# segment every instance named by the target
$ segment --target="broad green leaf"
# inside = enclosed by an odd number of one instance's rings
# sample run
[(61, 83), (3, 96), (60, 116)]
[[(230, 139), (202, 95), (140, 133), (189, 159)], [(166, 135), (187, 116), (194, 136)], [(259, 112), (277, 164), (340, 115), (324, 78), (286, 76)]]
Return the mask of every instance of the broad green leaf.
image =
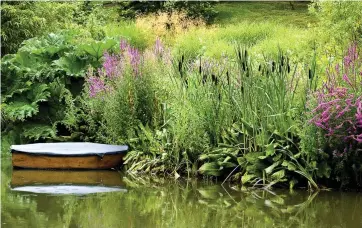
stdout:
[(282, 166), (287, 167), (287, 168), (289, 171), (293, 171), (296, 170), (296, 166), (292, 163), (288, 161), (284, 160), (282, 164)]
[(284, 199), (282, 197), (275, 195), (277, 196), (275, 196), (269, 200), (271, 200), (271, 201), (280, 205), (284, 205), (285, 203)]
[(56, 69), (60, 70), (65, 71), (67, 75), (74, 76), (83, 76), (85, 71), (86, 66), (86, 62), (75, 55), (73, 54), (69, 54), (69, 53), (64, 56), (60, 58), (57, 60), (53, 61), (53, 65), (57, 66), (58, 68)]
[(56, 136), (56, 133), (52, 126), (50, 126), (42, 124), (29, 124), (24, 127), (24, 131), (23, 134), (26, 138), (30, 139), (37, 140), (41, 138), (52, 138)]
[(223, 168), (234, 168), (238, 165), (232, 162), (218, 162), (218, 165)]
[(111, 49), (117, 42), (113, 39), (105, 39), (107, 40), (99, 41), (94, 41), (88, 44), (84, 44), (79, 46), (80, 49), (95, 57), (97, 60), (102, 56), (105, 51)]
[(271, 177), (276, 180), (281, 180), (285, 175), (285, 170), (283, 169), (284, 170), (280, 170), (272, 174)]
[(220, 167), (217, 162), (212, 162), (210, 163), (206, 163), (202, 165), (199, 169), (199, 171), (201, 174), (213, 176), (220, 176), (221, 174)]
[(245, 173), (242, 177), (241, 179), (242, 183), (242, 184), (246, 184), (251, 180), (253, 180), (256, 176), (252, 174)]
[(274, 169), (275, 168), (280, 164), (280, 162), (276, 162), (274, 163), (265, 169), (264, 169), (266, 173), (266, 174), (270, 174)]
[(265, 154), (262, 152), (250, 152), (252, 153), (248, 153), (244, 155), (244, 157), (247, 161), (248, 162), (253, 164), (257, 162), (258, 162), (259, 158), (259, 156), (263, 156)]
[(46, 100), (50, 97), (50, 93), (48, 90), (48, 86), (45, 84), (33, 84), (30, 94), (28, 98), (32, 101), (33, 104), (35, 104), (39, 102), (48, 101)]
[(274, 145), (275, 147), (274, 143), (270, 143), (272, 144), (268, 144), (266, 147), (266, 155), (269, 156), (274, 154), (275, 153), (275, 149)]
[(2, 109), (4, 113), (4, 117), (10, 120), (15, 121), (19, 120), (23, 121), (28, 117), (30, 117), (38, 113), (38, 107), (36, 104), (32, 104), (26, 101), (15, 101), (4, 106)]

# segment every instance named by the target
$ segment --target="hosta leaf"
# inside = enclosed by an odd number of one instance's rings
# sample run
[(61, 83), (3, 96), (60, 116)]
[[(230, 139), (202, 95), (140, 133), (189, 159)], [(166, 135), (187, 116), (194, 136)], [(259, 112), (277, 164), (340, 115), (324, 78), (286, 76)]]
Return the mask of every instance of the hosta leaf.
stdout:
[(238, 165), (232, 162), (218, 162), (218, 165), (223, 168), (234, 168)]
[(216, 160), (220, 158), (222, 158), (226, 156), (227, 155), (221, 154), (204, 154), (200, 155), (199, 159), (202, 161), (208, 159), (215, 161)]
[(266, 155), (269, 156), (274, 154), (275, 152), (275, 148), (273, 142), (272, 144), (268, 144), (266, 147)]
[(23, 134), (24, 136), (25, 137), (29, 139), (37, 140), (41, 138), (52, 138), (56, 137), (56, 133), (52, 126), (40, 124), (29, 124), (25, 126)]
[(254, 179), (256, 176), (252, 174), (245, 173), (242, 177), (241, 179), (242, 183), (242, 184), (246, 184), (250, 182), (250, 180), (254, 180)]
[(293, 171), (296, 170), (296, 166), (292, 163), (288, 161), (284, 160), (282, 164), (282, 166), (287, 167), (287, 168), (289, 171)]
[(199, 171), (201, 174), (213, 176), (220, 176), (221, 174), (220, 167), (218, 163), (216, 162), (212, 162), (210, 163), (206, 163), (202, 165), (199, 169)]
[(266, 174), (270, 174), (274, 169), (275, 168), (280, 164), (280, 162), (276, 162), (274, 163), (265, 169)]
[(280, 170), (272, 174), (271, 177), (276, 180), (281, 180), (285, 175), (285, 170), (283, 169), (284, 170)]
[(260, 156), (262, 156), (265, 154), (262, 152), (253, 152), (245, 154), (244, 158), (245, 158), (247, 162), (254, 164), (254, 163), (258, 162)]

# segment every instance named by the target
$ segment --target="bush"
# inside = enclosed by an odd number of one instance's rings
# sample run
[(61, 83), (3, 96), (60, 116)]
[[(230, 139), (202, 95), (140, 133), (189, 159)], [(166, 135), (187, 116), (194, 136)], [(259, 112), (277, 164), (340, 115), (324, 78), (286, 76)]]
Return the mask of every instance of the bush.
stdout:
[(361, 165), (362, 157), (360, 154), (362, 150), (362, 77), (362, 62), (359, 56), (356, 43), (353, 43), (349, 48), (344, 58), (343, 64), (338, 64), (334, 67), (327, 67), (327, 80), (319, 90), (315, 93), (315, 107), (312, 106), (311, 114), (313, 117), (310, 121), (319, 132), (323, 140), (320, 139), (314, 144), (315, 148), (309, 152), (318, 156), (318, 153), (326, 153), (331, 161), (332, 171), (332, 178), (338, 182), (343, 186), (348, 184), (357, 185), (361, 185), (361, 179), (362, 169)]
[(23, 41), (30, 38), (42, 35), (49, 32), (53, 32), (59, 29), (66, 28), (68, 23), (72, 23), (74, 13), (78, 10), (78, 3), (65, 3), (43, 2), (1, 2), (1, 24), (2, 28), (1, 32), (2, 46), (2, 56), (8, 53), (15, 53)]
[(320, 43), (321, 53), (327, 53), (331, 57), (338, 57), (343, 55), (343, 53), (337, 53), (346, 48), (352, 40), (356, 40), (361, 41), (362, 27), (361, 21), (362, 19), (362, 2), (357, 1), (353, 2), (347, 1), (317, 1), (310, 5), (310, 10), (317, 18), (319, 22), (315, 28), (319, 38)]
[(49, 140), (78, 140), (69, 136), (78, 129), (75, 109), (75, 100), (80, 94), (82, 90), (84, 81), (84, 77), (88, 65), (99, 66), (99, 62), (104, 50), (109, 49), (116, 43), (114, 40), (105, 40), (101, 42), (92, 41), (92, 39), (88, 39), (88, 44), (77, 44), (79, 34), (70, 31), (51, 35), (26, 40), (16, 54), (7, 55), (2, 58), (1, 67), (2, 80), (1, 83), (1, 91), (2, 99), (1, 103), (2, 111), (2, 133), (16, 135), (16, 143), (22, 143)]

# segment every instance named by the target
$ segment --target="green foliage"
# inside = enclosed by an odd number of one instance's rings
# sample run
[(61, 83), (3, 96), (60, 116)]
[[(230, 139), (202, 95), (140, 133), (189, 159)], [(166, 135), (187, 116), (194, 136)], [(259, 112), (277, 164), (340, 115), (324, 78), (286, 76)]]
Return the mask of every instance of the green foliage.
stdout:
[(362, 30), (362, 16), (361, 12), (362, 8), (362, 3), (358, 1), (350, 2), (341, 0), (339, 1), (317, 1), (310, 5), (310, 11), (315, 14), (318, 19), (318, 33), (322, 36), (321, 38), (329, 44), (327, 50), (338, 44), (339, 48), (333, 48), (328, 51), (335, 51), (348, 45), (351, 40), (356, 40), (361, 38)]
[[(5, 125), (2, 130), (4, 135), (12, 131), (20, 132), (21, 137), (17, 139), (17, 143), (50, 139), (60, 136), (65, 136), (76, 127), (74, 113), (74, 100), (78, 95), (83, 86), (84, 76), (86, 68), (89, 64), (99, 65), (99, 59), (98, 52), (90, 53), (83, 49), (75, 42), (77, 34), (70, 32), (63, 32), (56, 34), (51, 34), (38, 38), (33, 38), (24, 42), (22, 47), (14, 54), (4, 56), (2, 60), (2, 92), (2, 121)], [(66, 126), (67, 130), (59, 130), (60, 125)], [(106, 48), (110, 48), (111, 44), (106, 47), (101, 46), (99, 50)], [(103, 43), (108, 44), (105, 40)]]
[(73, 15), (78, 8), (78, 3), (42, 2), (1, 2), (1, 12), (2, 28), (1, 32), (2, 46), (2, 55), (9, 53), (15, 53), (20, 45), (24, 40), (50, 32), (59, 29), (66, 28), (66, 23), (72, 23)]
[(338, 61), (342, 59), (344, 55), (343, 50), (345, 50), (352, 41), (357, 41), (361, 44), (362, 26), (362, 16), (361, 12), (362, 8), (362, 2), (358, 1), (349, 1), (339, 0), (337, 1), (315, 1), (310, 5), (309, 10), (318, 20), (314, 27), (313, 33), (316, 34), (318, 42), (316, 43), (318, 55), (319, 57), (317, 62), (320, 67), (318, 71), (319, 74), (325, 74), (325, 67), (337, 60)]
[(109, 50), (113, 47), (114, 47), (117, 42), (113, 39), (107, 39), (107, 38), (101, 41), (94, 41), (90, 43), (80, 45), (79, 48), (80, 50), (85, 52), (90, 55), (95, 57), (98, 62), (103, 55), (105, 51)]

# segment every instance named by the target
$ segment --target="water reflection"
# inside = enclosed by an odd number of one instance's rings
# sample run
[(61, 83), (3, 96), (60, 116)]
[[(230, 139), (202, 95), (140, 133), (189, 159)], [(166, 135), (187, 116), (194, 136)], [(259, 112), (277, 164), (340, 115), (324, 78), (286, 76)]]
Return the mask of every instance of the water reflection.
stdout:
[[(121, 176), (117, 173), (117, 184), (106, 175), (96, 179), (92, 174), (84, 180), (78, 176), (83, 174), (74, 175), (78, 185), (101, 186), (119, 185), (127, 188), (128, 192), (113, 192), (84, 195), (63, 195), (28, 193), (12, 191), (11, 188), (22, 186), (37, 186), (41, 182), (41, 175), (46, 176), (53, 186), (59, 183), (47, 173), (43, 174), (36, 172), (26, 178), (27, 173), (13, 173), (11, 181), (9, 171), (5, 168), (2, 173), (2, 227), (124, 227), (362, 227), (362, 196), (358, 193), (323, 192), (311, 194), (305, 191), (278, 191), (274, 192), (256, 191), (244, 191), (234, 186), (227, 186), (199, 181), (184, 182), (161, 179), (155, 179), (125, 176)], [(66, 179), (63, 184), (71, 181)], [(63, 174), (58, 174), (60, 180)]]
[(18, 170), (14, 169), (12, 173), (11, 186), (11, 190), (24, 192), (44, 194), (75, 194), (79, 195), (120, 191), (126, 191), (120, 175), (117, 171), (68, 171), (60, 170), (62, 171), (48, 170)]

